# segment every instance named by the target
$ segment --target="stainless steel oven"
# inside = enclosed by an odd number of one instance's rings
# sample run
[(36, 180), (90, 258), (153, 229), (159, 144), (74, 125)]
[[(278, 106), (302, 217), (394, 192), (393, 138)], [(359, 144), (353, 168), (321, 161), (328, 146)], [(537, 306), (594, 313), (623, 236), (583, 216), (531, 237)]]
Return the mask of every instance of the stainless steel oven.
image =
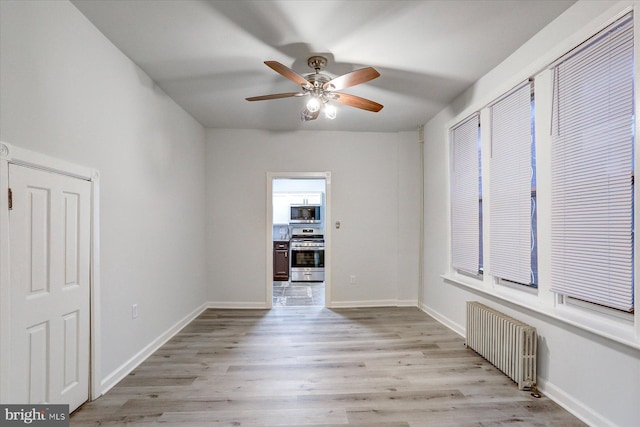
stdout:
[(325, 249), (324, 238), (323, 234), (318, 234), (318, 229), (312, 228), (294, 228), (292, 234), (292, 238), (290, 242), (291, 277), (289, 278), (293, 282), (323, 282), (325, 278), (324, 253)]

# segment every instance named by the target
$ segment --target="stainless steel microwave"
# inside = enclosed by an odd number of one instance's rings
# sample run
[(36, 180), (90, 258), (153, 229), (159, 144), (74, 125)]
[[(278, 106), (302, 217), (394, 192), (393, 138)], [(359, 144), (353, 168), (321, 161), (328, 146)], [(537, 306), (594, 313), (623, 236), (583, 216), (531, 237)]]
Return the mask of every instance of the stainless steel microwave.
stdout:
[(290, 223), (295, 224), (300, 224), (321, 223), (321, 205), (290, 205)]

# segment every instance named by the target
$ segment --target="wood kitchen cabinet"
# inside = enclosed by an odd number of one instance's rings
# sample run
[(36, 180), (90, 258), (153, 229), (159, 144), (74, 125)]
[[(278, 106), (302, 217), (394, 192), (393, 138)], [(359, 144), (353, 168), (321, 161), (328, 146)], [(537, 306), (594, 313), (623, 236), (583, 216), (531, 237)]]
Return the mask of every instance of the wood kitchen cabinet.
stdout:
[(273, 281), (289, 281), (289, 272), (290, 268), (289, 259), (289, 241), (273, 241)]

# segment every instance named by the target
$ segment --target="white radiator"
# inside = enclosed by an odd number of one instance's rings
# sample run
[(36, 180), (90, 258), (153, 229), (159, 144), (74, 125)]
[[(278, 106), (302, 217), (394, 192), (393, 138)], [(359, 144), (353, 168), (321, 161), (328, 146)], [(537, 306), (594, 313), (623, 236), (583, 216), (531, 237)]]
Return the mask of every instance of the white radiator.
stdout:
[(532, 388), (536, 385), (536, 368), (537, 338), (535, 328), (510, 317), (478, 302), (468, 300), (467, 305), (466, 336), (466, 346), (471, 348), (517, 383), (520, 390)]

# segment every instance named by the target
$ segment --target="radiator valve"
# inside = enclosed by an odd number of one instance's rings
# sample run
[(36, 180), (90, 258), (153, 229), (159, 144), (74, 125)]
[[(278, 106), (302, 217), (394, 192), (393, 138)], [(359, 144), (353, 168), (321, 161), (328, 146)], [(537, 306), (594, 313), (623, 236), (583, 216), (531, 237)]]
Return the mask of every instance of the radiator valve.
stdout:
[(537, 387), (534, 383), (532, 386), (523, 388), (524, 390), (531, 391), (531, 396), (533, 396), (535, 398), (541, 398), (541, 394), (537, 388)]

